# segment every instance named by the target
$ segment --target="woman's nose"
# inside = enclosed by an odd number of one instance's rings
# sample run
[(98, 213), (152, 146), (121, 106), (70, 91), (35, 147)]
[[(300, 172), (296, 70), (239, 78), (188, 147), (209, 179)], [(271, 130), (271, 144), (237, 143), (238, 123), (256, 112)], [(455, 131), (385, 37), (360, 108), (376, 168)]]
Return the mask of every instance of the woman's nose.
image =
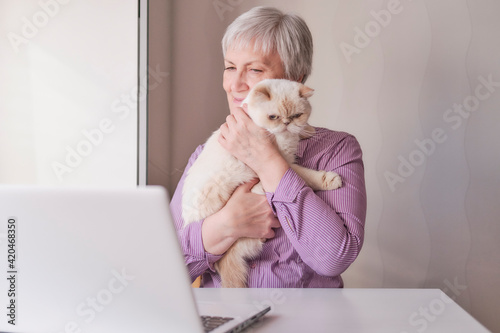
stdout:
[(248, 90), (248, 85), (246, 81), (246, 78), (245, 73), (241, 72), (242, 73), (236, 73), (238, 74), (233, 77), (232, 86), (232, 90), (237, 92), (238, 91), (244, 91)]

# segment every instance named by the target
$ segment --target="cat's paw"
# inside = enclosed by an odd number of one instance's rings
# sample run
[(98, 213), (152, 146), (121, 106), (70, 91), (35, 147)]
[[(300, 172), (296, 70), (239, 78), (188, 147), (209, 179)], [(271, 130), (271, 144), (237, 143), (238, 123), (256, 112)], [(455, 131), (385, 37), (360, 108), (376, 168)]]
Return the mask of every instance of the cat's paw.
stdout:
[(324, 190), (333, 190), (341, 187), (342, 185), (342, 180), (340, 176), (337, 173), (333, 172), (327, 172), (325, 171), (322, 177), (322, 186)]

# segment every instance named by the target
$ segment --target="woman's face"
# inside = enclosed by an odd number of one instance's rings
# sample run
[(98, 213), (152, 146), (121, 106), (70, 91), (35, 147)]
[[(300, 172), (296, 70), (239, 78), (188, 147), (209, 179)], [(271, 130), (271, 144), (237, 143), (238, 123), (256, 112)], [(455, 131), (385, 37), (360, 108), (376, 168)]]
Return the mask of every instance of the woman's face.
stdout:
[(241, 103), (255, 84), (265, 79), (279, 79), (284, 78), (284, 69), (280, 57), (277, 52), (271, 53), (267, 55), (257, 52), (253, 50), (253, 44), (248, 47), (236, 50), (234, 49), (228, 49), (224, 58), (225, 68), (223, 78), (223, 87), (227, 94), (229, 108), (232, 115), (234, 108), (241, 107)]

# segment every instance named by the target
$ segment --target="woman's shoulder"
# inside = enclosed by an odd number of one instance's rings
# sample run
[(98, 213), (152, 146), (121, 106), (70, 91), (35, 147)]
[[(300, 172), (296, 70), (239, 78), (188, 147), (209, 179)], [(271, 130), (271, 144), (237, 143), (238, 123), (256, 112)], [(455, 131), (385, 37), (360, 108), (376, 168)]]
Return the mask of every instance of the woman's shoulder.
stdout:
[(315, 127), (315, 134), (304, 142), (301, 145), (298, 152), (298, 156), (304, 161), (317, 161), (317, 166), (319, 169), (323, 169), (327, 168), (327, 164), (334, 167), (338, 164), (345, 164), (346, 161), (350, 161), (357, 160), (362, 161), (362, 150), (355, 136), (349, 133), (342, 131), (337, 131), (321, 127)]
[(202, 152), (205, 146), (205, 144), (202, 144), (198, 146), (197, 147), (193, 152), (188, 160), (187, 166), (189, 166), (193, 164)]
[(330, 146), (330, 147), (339, 145), (340, 144), (355, 145), (359, 145), (359, 144), (355, 136), (349, 133), (342, 131), (337, 131), (326, 128), (320, 127), (314, 127), (315, 133), (311, 138), (307, 139), (308, 145), (319, 145)]

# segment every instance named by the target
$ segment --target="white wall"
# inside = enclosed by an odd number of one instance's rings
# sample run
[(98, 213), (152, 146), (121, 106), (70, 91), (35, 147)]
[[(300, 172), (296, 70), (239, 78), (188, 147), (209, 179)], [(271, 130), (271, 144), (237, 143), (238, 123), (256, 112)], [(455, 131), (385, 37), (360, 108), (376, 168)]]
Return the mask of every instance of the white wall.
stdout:
[[(500, 168), (499, 144), (500, 98), (500, 42), (498, 38), (500, 3), (496, 1), (436, 0), (419, 1), (403, 0), (381, 1), (317, 0), (301, 1), (213, 0), (209, 1), (180, 0), (172, 2), (171, 26), (172, 46), (171, 99), (169, 103), (171, 134), (170, 162), (163, 171), (163, 180), (172, 191), (192, 150), (223, 122), (228, 111), (222, 87), (222, 65), (220, 41), (225, 27), (238, 15), (256, 5), (266, 4), (302, 14), (314, 34), (315, 50), (313, 74), (307, 82), (315, 91), (312, 124), (350, 132), (359, 139), (364, 152), (368, 198), (365, 246), (359, 258), (344, 275), (347, 287), (441, 288), (481, 322), (493, 331), (500, 331), (500, 321), (497, 314), (500, 303), (500, 229), (499, 218), (500, 178), (497, 173)], [(422, 327), (409, 322), (408, 332), (415, 332)], [(363, 38), (358, 31), (366, 29), (369, 35)]]
[(137, 50), (138, 44), (137, 21), (137, 1), (123, 1), (13, 0), (0, 0), (0, 78), (0, 183), (28, 183), (66, 185), (77, 184), (137, 185)]

